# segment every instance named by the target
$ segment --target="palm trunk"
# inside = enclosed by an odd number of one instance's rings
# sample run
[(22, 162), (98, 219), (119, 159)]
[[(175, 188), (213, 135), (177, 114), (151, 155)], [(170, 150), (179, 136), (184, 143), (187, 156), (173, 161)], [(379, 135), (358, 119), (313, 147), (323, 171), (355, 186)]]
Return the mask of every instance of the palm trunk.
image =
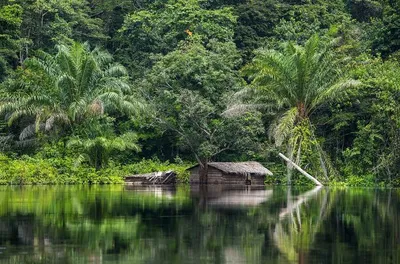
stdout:
[(297, 107), (299, 115), (299, 116), (301, 119), (305, 119), (307, 116), (306, 106), (305, 106), (304, 102), (299, 102), (297, 103)]

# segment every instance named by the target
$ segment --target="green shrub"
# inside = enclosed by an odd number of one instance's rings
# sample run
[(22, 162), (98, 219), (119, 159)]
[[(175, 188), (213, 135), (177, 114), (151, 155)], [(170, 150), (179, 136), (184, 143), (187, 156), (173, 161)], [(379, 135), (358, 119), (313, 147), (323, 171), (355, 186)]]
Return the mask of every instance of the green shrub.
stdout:
[(57, 177), (58, 173), (56, 169), (50, 165), (47, 161), (41, 160), (33, 160), (28, 157), (24, 157), (20, 159), (13, 160), (1, 154), (0, 155), (0, 184), (53, 184), (57, 182)]
[(17, 159), (13, 159), (0, 153), (0, 184), (4, 185), (39, 184), (119, 184), (124, 182), (124, 177), (128, 175), (172, 170), (177, 172), (179, 182), (188, 182), (189, 178), (189, 172), (185, 170), (191, 165), (189, 164), (171, 164), (168, 162), (161, 162), (158, 160), (143, 160), (137, 163), (123, 166), (111, 165), (107, 168), (99, 170), (83, 165), (77, 166), (75, 159), (71, 157), (42, 158), (38, 156), (34, 158), (26, 156)]
[(96, 171), (92, 168), (88, 167), (76, 167), (73, 160), (71, 158), (61, 159), (49, 159), (45, 160), (36, 158), (32, 158), (24, 156), (19, 159), (12, 159), (4, 155), (0, 155), (0, 184), (18, 185), (23, 184), (99, 184), (122, 183), (124, 174), (122, 170), (118, 169), (107, 169)]
[(171, 170), (176, 172), (178, 181), (182, 183), (186, 183), (190, 181), (189, 180), (190, 172), (185, 170), (192, 165), (189, 163), (172, 164), (167, 161), (163, 162), (156, 160), (143, 160), (137, 163), (132, 164), (124, 166), (124, 169), (127, 175), (148, 173), (162, 171), (169, 171)]
[(375, 176), (372, 174), (367, 174), (367, 175), (360, 177), (362, 176), (358, 176), (352, 175), (346, 178), (345, 182), (347, 186), (358, 186), (369, 187), (373, 187), (377, 185), (375, 181)]
[(400, 178), (394, 178), (396, 179), (392, 179), (390, 183), (391, 186), (396, 187), (400, 187)]

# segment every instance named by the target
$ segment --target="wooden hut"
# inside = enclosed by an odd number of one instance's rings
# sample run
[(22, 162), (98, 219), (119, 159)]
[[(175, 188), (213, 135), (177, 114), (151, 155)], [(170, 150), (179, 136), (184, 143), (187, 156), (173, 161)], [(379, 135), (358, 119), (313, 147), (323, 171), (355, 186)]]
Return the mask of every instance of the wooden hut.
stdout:
[[(257, 162), (212, 162), (208, 163), (207, 174), (207, 184), (235, 184), (258, 185), (264, 185), (265, 177), (268, 175), (272, 176), (273, 174), (261, 164)], [(200, 165), (196, 165), (188, 169), (190, 172), (190, 183), (200, 183), (200, 175), (201, 169)]]

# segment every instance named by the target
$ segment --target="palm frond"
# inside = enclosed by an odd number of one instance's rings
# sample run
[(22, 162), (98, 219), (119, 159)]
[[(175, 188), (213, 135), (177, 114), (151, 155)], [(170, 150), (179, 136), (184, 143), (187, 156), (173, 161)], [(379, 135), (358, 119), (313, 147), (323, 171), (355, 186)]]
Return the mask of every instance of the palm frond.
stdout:
[(63, 74), (59, 76), (55, 83), (56, 87), (64, 92), (67, 92), (69, 96), (74, 97), (76, 97), (78, 91), (76, 90), (78, 83), (77, 85), (76, 79), (72, 76), (68, 74)]
[(111, 77), (123, 77), (128, 75), (128, 73), (125, 67), (119, 64), (111, 64), (113, 65), (109, 65), (104, 71), (104, 76)]
[(29, 138), (31, 139), (20, 140), (15, 142), (15, 146), (18, 148), (24, 148), (31, 147), (37, 145), (37, 141), (36, 138)]
[[(32, 124), (30, 125), (29, 125), (22, 130), (19, 136), (19, 140), (22, 141), (26, 140), (35, 136), (38, 131), (38, 128), (36, 124)], [(39, 126), (39, 130), (44, 128), (44, 124), (40, 124)]]
[(312, 103), (311, 107), (313, 110), (320, 105), (333, 99), (338, 99), (343, 93), (346, 89), (353, 88), (358, 86), (362, 83), (361, 82), (356, 80), (350, 79), (346, 79), (348, 80), (343, 80), (338, 82), (334, 84), (330, 87), (320, 92), (313, 101), (313, 105)]
[(70, 148), (83, 146), (83, 142), (80, 138), (76, 137), (72, 138), (70, 138), (67, 143), (67, 147)]
[(24, 109), (18, 109), (11, 113), (7, 116), (9, 126), (10, 125), (11, 125), (17, 120), (22, 117), (27, 116), (36, 116), (37, 112), (37, 109), (30, 107), (28, 107)]
[(68, 125), (70, 124), (70, 120), (68, 116), (64, 113), (52, 113), (49, 118), (48, 117), (45, 123), (45, 131), (50, 131), (58, 121), (60, 123), (62, 124), (66, 124)]
[(281, 146), (285, 140), (289, 138), (292, 131), (295, 125), (296, 120), (298, 116), (298, 110), (295, 106), (285, 112), (281, 117), (274, 121), (269, 130), (269, 133), (270, 137), (274, 139), (275, 143), (277, 146)]
[(79, 45), (75, 43), (73, 47), (69, 47), (64, 45), (61, 45), (57, 46), (58, 52), (55, 58), (57, 62), (58, 67), (59, 67), (61, 72), (62, 72), (66, 75), (72, 76), (76, 76), (79, 69), (78, 68), (81, 51), (77, 49), (76, 45)]
[(124, 141), (124, 145), (125, 143), (127, 149), (133, 150), (137, 152), (139, 152), (141, 149), (141, 147), (137, 144), (138, 138), (137, 134), (136, 134), (132, 132), (128, 132), (120, 136), (120, 138)]
[(77, 118), (85, 113), (87, 109), (88, 103), (85, 99), (86, 98), (81, 98), (80, 100), (73, 102), (69, 105), (68, 110), (68, 114), (73, 122), (74, 121), (77, 119)]
[(91, 78), (92, 79), (94, 75), (93, 73), (99, 70), (97, 67), (95, 60), (91, 57), (87, 57), (82, 63), (78, 76), (78, 82), (77, 84), (80, 89), (81, 92), (87, 92), (88, 88), (90, 89)]
[(77, 167), (79, 167), (85, 160), (89, 160), (90, 159), (89, 155), (85, 154), (79, 154), (76, 158), (74, 162), (74, 166)]
[[(0, 115), (4, 115), (9, 125), (23, 117), (28, 117), (28, 120), (34, 120), (34, 123), (22, 130), (21, 139), (27, 139), (34, 135), (34, 130), (42, 130), (46, 132), (58, 132), (54, 127), (58, 125), (73, 126), (80, 126), (87, 118), (91, 119), (95, 116), (104, 115), (108, 111), (117, 110), (131, 116), (146, 112), (147, 106), (133, 92), (126, 69), (122, 66), (113, 62), (111, 55), (99, 48), (91, 49), (88, 43), (82, 44), (75, 42), (71, 45), (57, 45), (57, 55), (53, 56), (43, 52), (39, 57), (27, 60), (25, 66), (32, 69), (39, 70), (44, 79), (43, 84), (38, 84), (27, 92), (19, 92), (7, 97), (2, 95), (0, 99)], [(103, 138), (100, 137), (82, 142), (89, 148), (102, 147), (107, 148), (110, 142), (107, 137)]]
[(0, 150), (2, 150), (2, 151), (10, 149), (13, 143), (13, 135), (9, 135), (5, 136), (0, 136)]
[(263, 109), (265, 106), (265, 104), (248, 104), (241, 103), (237, 104), (229, 106), (228, 107), (222, 114), (223, 116), (231, 118), (234, 117), (240, 116), (248, 112)]

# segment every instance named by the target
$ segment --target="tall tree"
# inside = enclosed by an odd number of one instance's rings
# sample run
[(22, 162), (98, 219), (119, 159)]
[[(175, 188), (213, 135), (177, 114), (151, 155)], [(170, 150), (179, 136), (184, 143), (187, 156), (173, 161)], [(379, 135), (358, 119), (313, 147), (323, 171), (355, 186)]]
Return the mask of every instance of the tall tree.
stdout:
[(236, 18), (230, 8), (223, 8), (214, 10), (203, 8), (200, 0), (168, 0), (154, 4), (151, 8), (144, 10), (138, 10), (126, 16), (125, 21), (121, 30), (121, 44), (123, 53), (120, 57), (123, 62), (131, 68), (134, 75), (140, 76), (145, 70), (150, 68), (158, 55), (164, 55), (176, 49), (181, 41), (196, 37), (205, 45), (213, 39), (222, 42), (232, 40), (234, 33), (234, 26), (236, 22)]
[(138, 137), (134, 132), (128, 132), (118, 135), (115, 132), (114, 126), (112, 118), (105, 116), (101, 117), (94, 117), (92, 120), (88, 120), (85, 124), (81, 124), (76, 130), (73, 136), (68, 140), (67, 147), (72, 149), (75, 153), (79, 153), (79, 156), (75, 158), (78, 162), (86, 161), (97, 170), (98, 170), (107, 166), (113, 154), (120, 152), (134, 151), (135, 153), (140, 151), (140, 147), (137, 143)]
[(280, 4), (277, 0), (256, 0), (254, 1), (246, 1), (237, 6), (234, 10), (238, 17), (238, 22), (235, 31), (235, 42), (242, 54), (245, 62), (249, 62), (252, 58), (254, 50), (268, 43), (271, 38), (274, 37), (274, 28), (284, 16), (284, 10), (287, 9), (285, 5)]
[(20, 34), (20, 29), (22, 22), (22, 6), (15, 4), (9, 5), (0, 6), (0, 71), (0, 82), (3, 81), (8, 72), (10, 68), (14, 68), (18, 63), (19, 40)]
[(87, 0), (33, 0), (29, 1), (21, 0), (15, 0), (14, 2), (20, 5), (23, 9), (21, 36), (25, 40), (23, 44), (24, 51), (21, 55), (21, 61), (33, 54), (37, 50), (53, 51), (55, 44), (72, 44), (73, 40), (83, 42), (88, 41), (98, 44), (106, 39), (106, 37), (103, 32), (102, 24), (102, 20), (93, 16), (89, 4)]
[(207, 182), (207, 163), (224, 152), (246, 153), (249, 149), (257, 150), (257, 140), (259, 135), (263, 133), (263, 127), (258, 113), (251, 113), (247, 116), (236, 119), (223, 118), (222, 113), (226, 107), (227, 98), (242, 87), (242, 81), (235, 68), (240, 62), (240, 57), (232, 42), (223, 43), (211, 41), (207, 49), (197, 40), (182, 42), (179, 48), (163, 57), (153, 68), (142, 85), (148, 97), (152, 101), (157, 112), (157, 118), (164, 129), (176, 134), (175, 144), (180, 148), (182, 152), (195, 158), (203, 169), (202, 180)]
[(8, 123), (11, 124), (23, 117), (33, 118), (33, 122), (20, 133), (20, 140), (30, 137), (37, 131), (54, 131), (58, 124), (65, 133), (76, 124), (83, 123), (89, 117), (102, 115), (115, 109), (131, 114), (135, 112), (142, 106), (133, 94), (129, 84), (125, 68), (118, 64), (113, 63), (111, 55), (97, 48), (91, 50), (88, 44), (75, 43), (71, 46), (59, 45), (57, 54), (53, 56), (44, 53), (41, 58), (34, 58), (26, 61), (27, 72), (33, 71), (42, 78), (35, 83), (21, 82), (15, 82), (27, 88), (15, 90), (8, 96), (1, 98), (0, 107), (0, 113), (7, 114)]
[[(400, 3), (397, 1), (390, 1), (384, 5), (381, 11), (382, 15), (376, 19), (372, 20), (372, 29), (366, 37), (366, 41), (372, 38), (372, 48), (375, 53), (381, 53), (385, 58), (394, 53), (400, 50), (400, 10)], [(371, 2), (376, 2), (374, 1), (368, 1)]]
[(282, 53), (275, 50), (260, 50), (252, 62), (243, 70), (251, 81), (251, 88), (255, 90), (255, 94), (261, 96), (271, 104), (272, 109), (277, 111), (276, 118), (272, 123), (269, 130), (270, 135), (278, 147), (284, 146), (289, 157), (293, 158), (296, 154), (297, 163), (310, 162), (310, 156), (317, 154), (321, 165), (320, 169), (313, 169), (318, 172), (322, 171), (327, 175), (326, 158), (315, 135), (315, 128), (312, 120), (316, 110), (324, 104), (334, 99), (347, 88), (356, 86), (358, 82), (344, 77), (336, 66), (333, 54), (329, 51), (328, 47), (323, 45), (317, 36), (315, 35), (306, 42), (304, 47), (288, 43)]

